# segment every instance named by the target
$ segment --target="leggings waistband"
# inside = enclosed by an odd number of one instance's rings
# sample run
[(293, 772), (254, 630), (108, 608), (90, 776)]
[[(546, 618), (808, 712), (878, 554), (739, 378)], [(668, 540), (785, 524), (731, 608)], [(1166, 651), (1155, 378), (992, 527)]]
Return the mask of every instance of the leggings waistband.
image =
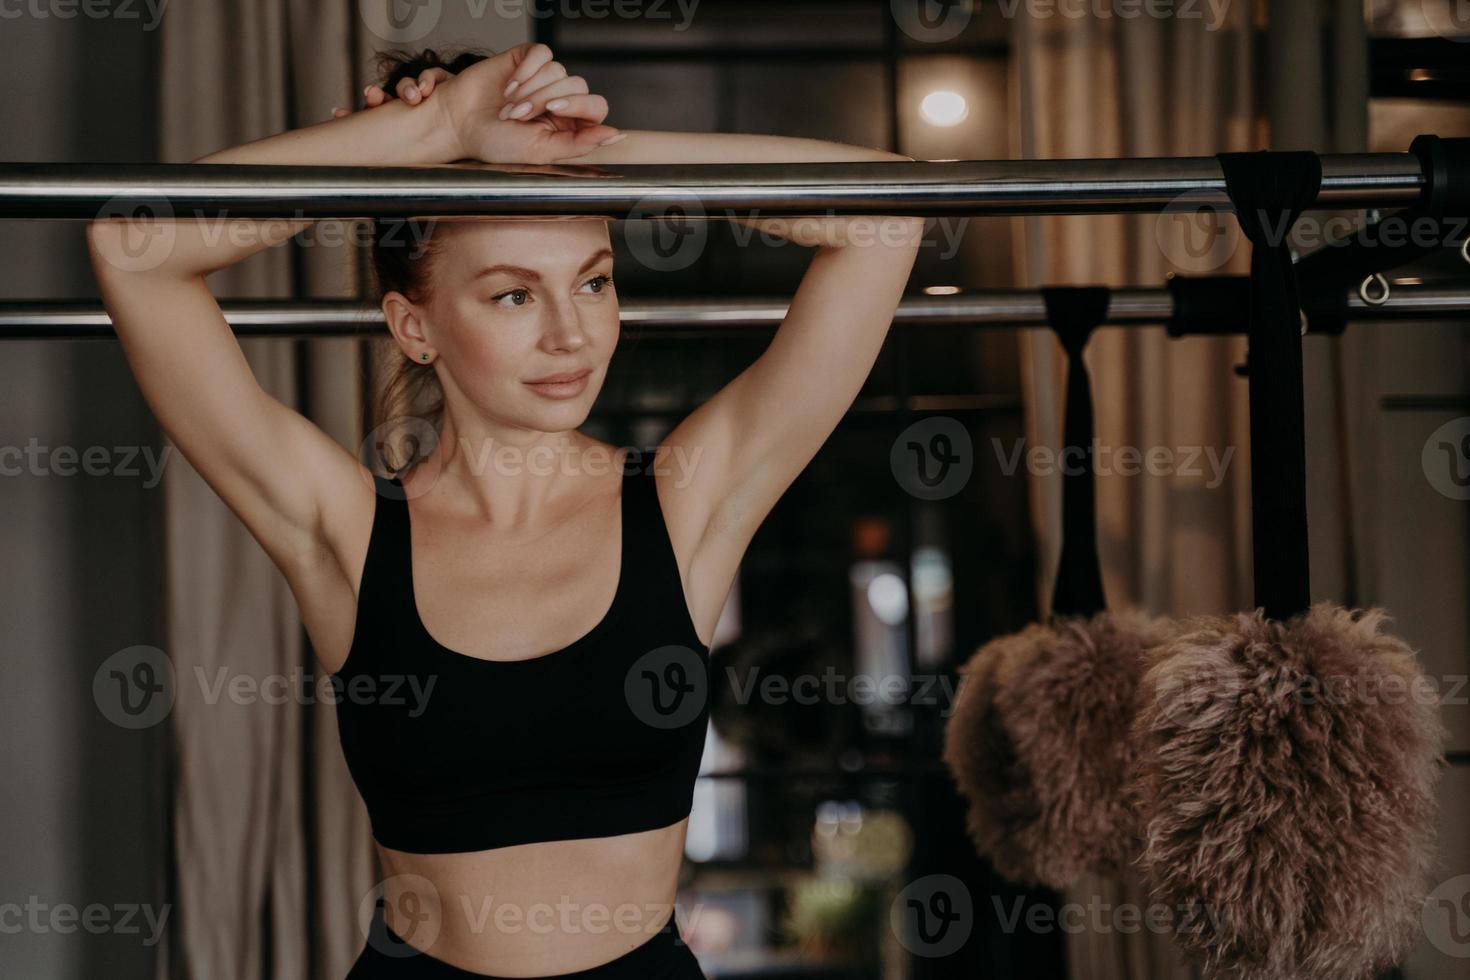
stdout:
[(703, 976), (697, 972), (688, 973), (673, 969), (677, 965), (686, 965), (697, 962), (682, 937), (674, 914), (658, 932), (647, 936), (640, 945), (605, 963), (581, 970), (535, 978), (507, 978), (475, 972), (450, 964), (412, 946), (386, 925), (380, 906), (372, 923), (372, 934), (347, 980), (375, 980), (379, 978), (400, 980), (644, 980), (664, 976)]

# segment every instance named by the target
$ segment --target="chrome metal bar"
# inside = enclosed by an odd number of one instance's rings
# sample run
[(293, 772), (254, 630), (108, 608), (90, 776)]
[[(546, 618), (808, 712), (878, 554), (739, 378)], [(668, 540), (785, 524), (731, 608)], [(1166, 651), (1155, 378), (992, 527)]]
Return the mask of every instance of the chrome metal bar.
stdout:
[[(385, 327), (380, 308), (350, 301), (286, 301), (226, 300), (220, 304), (227, 320), (239, 336), (301, 337), (366, 336), (384, 333)], [(621, 304), (621, 319), (634, 335), (699, 333), (709, 328), (769, 328), (780, 324), (789, 303), (779, 298), (731, 298), (695, 301), (659, 299), (630, 300)], [(1039, 292), (1008, 290), (946, 296), (913, 296), (900, 302), (894, 323), (901, 326), (950, 325), (961, 327), (1033, 327), (1047, 324), (1044, 303)], [(0, 301), (0, 339), (111, 338), (115, 333), (106, 313), (98, 303), (61, 301)], [(1348, 301), (1348, 318), (1357, 321), (1442, 318), (1454, 315), (1470, 316), (1470, 288), (1395, 283), (1391, 299), (1381, 307), (1368, 304), (1354, 291)], [(1173, 315), (1173, 299), (1166, 289), (1130, 288), (1114, 290), (1108, 324), (1120, 326), (1159, 325)]]
[[(1230, 208), (1222, 171), (1215, 157), (1188, 158), (983, 161), (909, 161), (532, 167), (473, 164), (427, 167), (323, 167), (197, 164), (0, 163), (0, 218), (91, 220), (100, 216), (231, 216), (309, 218), (552, 215), (596, 215), (618, 218), (660, 216), (673, 212), (704, 218), (756, 211), (765, 214), (1049, 214), (1156, 212), (1171, 208)], [(1317, 206), (1335, 208), (1387, 207), (1415, 202), (1425, 181), (1418, 158), (1408, 153), (1324, 155), (1324, 179)]]

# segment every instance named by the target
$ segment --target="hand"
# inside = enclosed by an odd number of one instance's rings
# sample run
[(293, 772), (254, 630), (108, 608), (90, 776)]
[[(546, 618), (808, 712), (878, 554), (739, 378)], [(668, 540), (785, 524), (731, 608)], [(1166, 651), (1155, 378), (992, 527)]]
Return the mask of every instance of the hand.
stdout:
[[(412, 104), (417, 104), (428, 97), (434, 91), (436, 84), (453, 77), (446, 69), (435, 67), (424, 70), (417, 78), (405, 78), (400, 80), (394, 93), (399, 100)], [(387, 103), (391, 96), (379, 85), (370, 85), (364, 89), (365, 108), (374, 108)], [(333, 108), (332, 113), (333, 118), (341, 118), (350, 114), (353, 110), (346, 108)]]
[[(398, 97), (412, 104), (423, 102), (434, 91), (440, 92), (434, 106), (445, 114), (445, 123), (454, 131), (461, 158), (471, 158), (490, 163), (551, 163), (584, 155), (596, 147), (624, 138), (617, 128), (601, 124), (609, 109), (604, 97), (589, 93), (584, 78), (568, 75), (545, 44), (520, 44), (453, 75), (441, 69), (428, 69), (416, 79), (403, 79), (397, 87)], [(376, 95), (370, 89), (366, 96), (370, 108), (387, 102), (380, 88)], [(335, 119), (349, 114), (348, 110), (334, 109)]]

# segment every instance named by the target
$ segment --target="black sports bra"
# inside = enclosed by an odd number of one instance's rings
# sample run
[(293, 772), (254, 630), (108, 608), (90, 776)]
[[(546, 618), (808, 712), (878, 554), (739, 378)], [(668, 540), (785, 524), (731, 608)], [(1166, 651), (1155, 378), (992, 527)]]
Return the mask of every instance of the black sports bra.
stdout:
[(335, 674), (338, 731), (350, 773), (366, 804), (375, 839), (387, 848), (416, 853), (470, 852), (533, 842), (610, 836), (665, 827), (689, 815), (709, 719), (708, 647), (701, 643), (689, 613), (658, 496), (649, 453), (648, 464), (624, 469), (621, 494), (621, 570), (614, 600), (602, 621), (573, 643), (549, 654), (517, 661), (490, 661), (458, 653), (436, 643), (422, 623), (413, 597), (408, 508), (401, 480), (376, 477), (376, 509), (358, 595), (355, 634), (344, 666)]

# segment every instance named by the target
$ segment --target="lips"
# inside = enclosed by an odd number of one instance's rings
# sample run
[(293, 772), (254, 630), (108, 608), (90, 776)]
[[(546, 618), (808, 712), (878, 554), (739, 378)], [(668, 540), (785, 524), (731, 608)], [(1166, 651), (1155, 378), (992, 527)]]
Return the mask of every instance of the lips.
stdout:
[(527, 384), (543, 384), (548, 385), (573, 383), (581, 380), (591, 374), (591, 368), (579, 371), (563, 372), (528, 381)]

